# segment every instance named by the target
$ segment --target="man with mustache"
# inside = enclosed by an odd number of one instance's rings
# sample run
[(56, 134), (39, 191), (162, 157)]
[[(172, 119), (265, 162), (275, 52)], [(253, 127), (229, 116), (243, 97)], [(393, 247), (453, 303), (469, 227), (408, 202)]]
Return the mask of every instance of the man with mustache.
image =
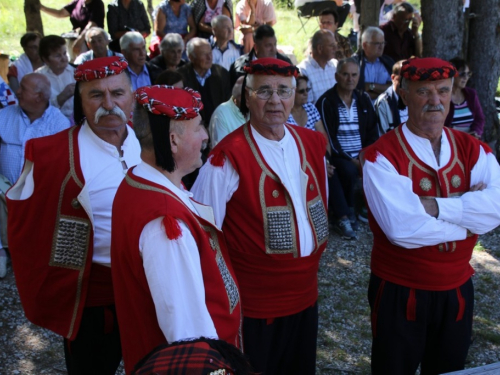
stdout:
[(103, 57), (85, 62), (75, 70), (75, 120), (81, 125), (48, 137), (30, 140), (25, 147), (25, 165), (20, 178), (7, 195), (9, 214), (8, 225), (12, 262), (19, 292), (25, 313), (29, 320), (64, 337), (64, 347), (68, 374), (114, 374), (121, 360), (120, 339), (116, 317), (110, 265), (111, 207), (117, 189), (128, 169), (140, 162), (140, 147), (133, 130), (126, 124), (133, 107), (133, 96), (130, 79), (124, 72), (128, 62), (118, 57)]
[(401, 71), (401, 96), (408, 109), (408, 120), (364, 150), (363, 183), (369, 210), (369, 223), (374, 236), (371, 263), (371, 274), (368, 295), (370, 304), (373, 341), (371, 363), (373, 375), (413, 375), (420, 364), (422, 374), (439, 374), (463, 369), (471, 341), (474, 295), (471, 277), (474, 272), (469, 262), (478, 236), (492, 230), (500, 224), (500, 168), (491, 150), (487, 145), (467, 134), (443, 126), (449, 110), (453, 80), (458, 73), (452, 64), (436, 58), (414, 58), (404, 62)]
[(141, 145), (141, 163), (130, 170), (118, 189), (113, 206), (112, 242), (113, 276), (118, 318), (122, 328), (121, 337), (126, 372), (130, 373), (138, 361), (160, 344), (202, 337), (218, 338), (236, 346), (240, 346), (240, 304), (238, 287), (229, 259), (222, 231), (216, 226), (212, 209), (193, 200), (192, 195), (182, 184), (181, 179), (202, 165), (202, 152), (209, 140), (199, 112), (203, 107), (200, 94), (190, 88), (182, 89), (166, 86), (152, 86), (138, 89), (136, 93), (137, 104), (134, 113), (134, 130)]

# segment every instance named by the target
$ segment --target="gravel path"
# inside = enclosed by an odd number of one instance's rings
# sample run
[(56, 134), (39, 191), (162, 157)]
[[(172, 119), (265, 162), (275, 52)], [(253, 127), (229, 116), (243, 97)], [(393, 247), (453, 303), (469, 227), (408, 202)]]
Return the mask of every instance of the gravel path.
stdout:
[[(369, 320), (369, 308), (366, 295), (369, 275), (369, 262), (372, 236), (367, 225), (362, 224), (357, 241), (341, 240), (336, 234), (331, 234), (327, 250), (321, 260), (319, 279), (320, 326), (319, 330), (317, 372), (320, 375), (328, 374), (359, 375), (369, 374), (370, 362), (371, 334)], [(10, 375), (15, 374), (66, 374), (61, 338), (28, 322), (25, 318), (19, 300), (12, 272), (10, 268), (7, 277), (0, 280), (0, 362), (0, 374)], [(472, 264), (476, 271), (474, 278), (476, 293), (476, 301), (474, 331), (474, 341), (470, 350), (467, 367), (475, 367), (500, 361), (500, 228), (481, 237), (473, 257)]]

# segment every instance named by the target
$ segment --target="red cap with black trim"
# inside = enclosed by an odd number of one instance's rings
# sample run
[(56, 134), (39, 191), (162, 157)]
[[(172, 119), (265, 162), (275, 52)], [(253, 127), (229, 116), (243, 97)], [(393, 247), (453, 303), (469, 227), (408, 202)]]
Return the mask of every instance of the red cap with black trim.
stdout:
[(181, 89), (166, 85), (155, 85), (153, 86), (147, 86), (137, 89), (135, 95), (137, 103), (147, 109), (151, 114), (167, 116), (174, 120), (188, 120), (196, 117), (203, 108), (200, 94), (195, 90), (188, 88)]
[(102, 79), (113, 75), (117, 75), (123, 72), (128, 66), (126, 58), (115, 56), (108, 57), (96, 58), (83, 63), (76, 68), (74, 73), (74, 77), (77, 82), (86, 81), (92, 81), (98, 79)]
[(299, 71), (297, 67), (288, 63), (288, 62), (279, 59), (273, 58), (262, 58), (251, 61), (244, 68), (245, 73), (249, 74), (266, 75), (271, 75), (292, 76), (296, 77), (299, 75)]
[(450, 63), (444, 60), (437, 58), (430, 57), (428, 58), (410, 58), (402, 63), (401, 74), (402, 77), (410, 81), (436, 81), (455, 77), (458, 73), (455, 67)]

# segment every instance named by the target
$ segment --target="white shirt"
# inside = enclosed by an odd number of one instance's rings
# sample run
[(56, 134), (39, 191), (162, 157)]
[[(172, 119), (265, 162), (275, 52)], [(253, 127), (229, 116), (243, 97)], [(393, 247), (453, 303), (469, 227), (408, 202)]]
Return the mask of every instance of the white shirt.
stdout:
[[(310, 255), (314, 248), (314, 239), (312, 229), (309, 222), (305, 202), (306, 191), (308, 176), (302, 171), (298, 148), (294, 139), (285, 126), (285, 136), (279, 141), (269, 140), (258, 133), (254, 128), (250, 127), (254, 139), (266, 162), (280, 179), (290, 195), (297, 221), (301, 257)], [(239, 182), (239, 176), (227, 158), (223, 167), (216, 167), (208, 162), (201, 169), (198, 177), (191, 190), (196, 200), (213, 207), (216, 224), (221, 228), (225, 217), (227, 203), (238, 188)]]
[(73, 96), (64, 102), (61, 107), (58, 102), (57, 97), (65, 88), (69, 83), (75, 83), (74, 74), (75, 68), (68, 64), (68, 65), (62, 73), (58, 75), (54, 74), (51, 69), (47, 66), (43, 66), (36, 70), (36, 72), (45, 75), (49, 79), (51, 86), (51, 92), (50, 103), (57, 108), (59, 108), (66, 117), (71, 120), (73, 116), (74, 98)]
[(330, 60), (323, 69), (312, 56), (309, 56), (298, 65), (301, 75), (307, 76), (310, 82), (312, 88), (308, 96), (308, 102), (315, 103), (320, 98), (323, 93), (332, 88), (336, 83), (335, 74), (338, 61), (334, 59)]
[[(370, 209), (382, 230), (392, 243), (409, 249), (435, 245), (440, 243), (466, 239), (467, 229), (476, 234), (483, 234), (497, 227), (500, 223), (500, 167), (492, 153), (487, 154), (481, 146), (479, 159), (471, 172), (471, 186), (482, 182), (487, 184), (486, 190), (475, 192), (468, 192), (459, 197), (445, 198), (436, 198), (439, 208), (439, 215), (437, 219), (426, 213), (417, 195), (413, 193), (411, 180), (407, 177), (400, 175), (392, 164), (383, 156), (379, 154), (375, 162), (366, 161), (363, 168), (363, 182), (365, 194)], [(446, 166), (451, 156), (450, 143), (444, 131), (442, 135), (440, 161), (438, 165), (429, 140), (415, 135), (404, 124), (401, 130), (418, 158), (436, 171)]]
[[(142, 254), (144, 269), (152, 297), (154, 302), (159, 325), (168, 342), (188, 339), (202, 336), (214, 338), (218, 337), (213, 321), (208, 311), (205, 301), (205, 293), (199, 253), (197, 244), (189, 229), (182, 221), (178, 221), (182, 232), (181, 237), (175, 240), (169, 240), (162, 223), (163, 217), (159, 217), (146, 225), (142, 230), (139, 242), (139, 249)], [(148, 164), (142, 162), (133, 171), (134, 175), (148, 180), (165, 187), (175, 194), (194, 213), (213, 223), (213, 214), (210, 207), (202, 206), (191, 200), (192, 194), (182, 188), (178, 188), (163, 174)]]

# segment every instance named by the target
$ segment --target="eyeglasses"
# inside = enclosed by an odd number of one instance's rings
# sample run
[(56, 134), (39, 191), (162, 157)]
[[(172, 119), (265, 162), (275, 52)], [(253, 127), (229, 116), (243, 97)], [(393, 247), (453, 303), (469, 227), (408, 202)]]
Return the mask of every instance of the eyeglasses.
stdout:
[(388, 43), (384, 41), (385, 42), (369, 42), (369, 44), (374, 45), (378, 47), (382, 46), (382, 47), (386, 45)]
[(459, 77), (464, 78), (469, 78), (474, 74), (470, 71), (468, 72), (461, 72), (459, 73)]
[(293, 93), (294, 89), (292, 88), (285, 87), (276, 89), (264, 88), (260, 88), (256, 90), (252, 88), (247, 86), (248, 89), (256, 93), (256, 95), (259, 99), (266, 100), (270, 99), (272, 96), (275, 91), (281, 99), (287, 99), (291, 97)]
[(312, 88), (308, 87), (304, 89), (297, 90), (297, 92), (301, 94), (305, 94), (311, 91), (311, 89)]

